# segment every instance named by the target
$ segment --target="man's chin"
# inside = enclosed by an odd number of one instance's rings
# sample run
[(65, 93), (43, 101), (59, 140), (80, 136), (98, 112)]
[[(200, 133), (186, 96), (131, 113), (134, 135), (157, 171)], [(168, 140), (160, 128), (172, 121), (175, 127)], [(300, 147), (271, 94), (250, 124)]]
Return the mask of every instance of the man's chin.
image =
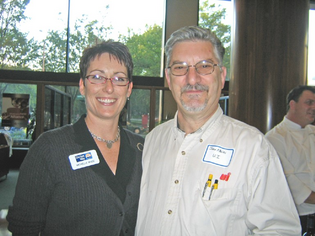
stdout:
[(183, 102), (182, 101), (182, 105), (185, 110), (189, 112), (199, 112), (203, 110), (204, 110), (204, 109), (206, 106), (205, 102), (204, 104), (199, 104), (193, 103), (187, 104)]

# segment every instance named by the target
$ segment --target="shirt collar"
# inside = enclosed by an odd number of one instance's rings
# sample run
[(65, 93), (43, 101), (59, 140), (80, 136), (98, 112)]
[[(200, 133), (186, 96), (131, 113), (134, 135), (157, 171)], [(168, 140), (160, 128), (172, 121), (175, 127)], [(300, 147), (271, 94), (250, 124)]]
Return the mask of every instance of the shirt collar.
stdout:
[(290, 120), (285, 116), (283, 120), (286, 125), (287, 126), (292, 130), (297, 131), (303, 129), (305, 129), (300, 126), (300, 125)]
[[(219, 105), (218, 105), (217, 109), (213, 115), (208, 119), (205, 124), (196, 131), (193, 133), (190, 134), (202, 134), (210, 128), (214, 124), (217, 119), (223, 115), (223, 111)], [(185, 132), (179, 129), (178, 124), (178, 112), (177, 110), (174, 117), (174, 121), (172, 127), (173, 130), (176, 135), (181, 135), (185, 136)]]
[(298, 124), (290, 120), (285, 116), (283, 120), (284, 124), (290, 129), (293, 131), (304, 131), (310, 134), (315, 134), (315, 126), (314, 126), (310, 124), (305, 126), (305, 128), (303, 128)]

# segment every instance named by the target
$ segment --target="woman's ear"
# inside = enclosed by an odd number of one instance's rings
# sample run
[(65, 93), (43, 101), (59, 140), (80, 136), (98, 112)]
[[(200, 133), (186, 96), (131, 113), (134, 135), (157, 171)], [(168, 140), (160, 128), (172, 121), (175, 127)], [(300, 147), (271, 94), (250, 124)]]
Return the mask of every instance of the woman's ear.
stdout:
[(84, 98), (85, 96), (85, 84), (83, 79), (81, 78), (79, 82), (79, 89), (80, 93)]
[(128, 85), (127, 97), (131, 97), (130, 96), (132, 92), (133, 84), (133, 82), (130, 82)]

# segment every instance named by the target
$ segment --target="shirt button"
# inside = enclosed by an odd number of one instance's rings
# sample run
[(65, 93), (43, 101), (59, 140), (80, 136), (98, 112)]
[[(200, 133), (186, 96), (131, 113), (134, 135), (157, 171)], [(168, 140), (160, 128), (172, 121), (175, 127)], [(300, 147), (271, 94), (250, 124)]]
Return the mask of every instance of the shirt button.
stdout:
[(179, 180), (176, 180), (174, 181), (176, 185), (177, 184), (179, 183)]
[(185, 155), (186, 154), (185, 151), (180, 152), (183, 154), (181, 155)]
[(123, 216), (123, 212), (120, 212), (119, 215), (122, 216)]
[(204, 142), (203, 141), (203, 139), (200, 139), (200, 143)]
[(128, 233), (130, 231), (127, 229), (126, 228), (125, 233)]
[(172, 210), (168, 210), (168, 214), (172, 214)]

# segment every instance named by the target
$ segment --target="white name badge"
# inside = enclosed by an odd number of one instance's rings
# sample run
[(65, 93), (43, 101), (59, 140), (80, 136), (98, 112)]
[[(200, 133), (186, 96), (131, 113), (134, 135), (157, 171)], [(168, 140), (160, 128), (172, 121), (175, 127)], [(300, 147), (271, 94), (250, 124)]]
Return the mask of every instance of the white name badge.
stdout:
[(69, 158), (70, 163), (73, 170), (75, 170), (83, 168), (94, 165), (99, 163), (100, 161), (97, 154), (95, 150), (91, 150), (84, 152), (70, 155)]
[(225, 167), (229, 166), (230, 163), (232, 159), (234, 153), (234, 149), (230, 149), (215, 145), (208, 145), (205, 151), (204, 157), (203, 158), (203, 162), (204, 162), (220, 166)]

